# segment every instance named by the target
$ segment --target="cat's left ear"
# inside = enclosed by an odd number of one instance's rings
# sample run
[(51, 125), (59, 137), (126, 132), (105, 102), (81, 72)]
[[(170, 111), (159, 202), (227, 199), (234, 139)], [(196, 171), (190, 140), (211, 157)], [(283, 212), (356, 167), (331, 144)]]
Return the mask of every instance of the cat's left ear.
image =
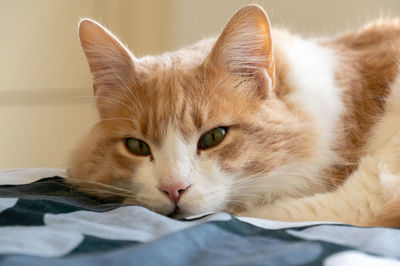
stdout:
[(267, 15), (261, 6), (253, 4), (244, 7), (237, 11), (228, 23), (219, 37), (210, 54), (204, 63), (218, 72), (225, 71), (231, 74), (250, 79), (256, 83), (255, 93), (260, 97), (266, 98), (269, 94), (274, 85), (275, 77), (275, 63), (272, 51), (272, 43), (269, 20)]

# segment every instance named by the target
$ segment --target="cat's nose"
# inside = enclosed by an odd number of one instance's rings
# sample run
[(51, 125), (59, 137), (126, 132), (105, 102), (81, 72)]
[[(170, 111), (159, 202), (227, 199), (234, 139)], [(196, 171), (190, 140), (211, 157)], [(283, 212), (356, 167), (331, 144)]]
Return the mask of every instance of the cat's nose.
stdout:
[(160, 185), (159, 190), (160, 188), (160, 191), (167, 195), (173, 203), (177, 204), (181, 196), (190, 186), (190, 185), (185, 184), (181, 183), (178, 183), (174, 184), (170, 184)]

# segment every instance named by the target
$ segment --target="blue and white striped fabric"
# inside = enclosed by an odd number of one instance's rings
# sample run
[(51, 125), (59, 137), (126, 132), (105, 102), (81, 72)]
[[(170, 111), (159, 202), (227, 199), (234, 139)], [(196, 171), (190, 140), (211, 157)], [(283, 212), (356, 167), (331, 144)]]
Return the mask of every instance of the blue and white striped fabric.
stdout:
[[(377, 265), (400, 265), (400, 230), (387, 228), (362, 228), (338, 224), (308, 223), (286, 223), (231, 216), (225, 213), (219, 213), (195, 219), (177, 221), (150, 211), (142, 207), (106, 203), (73, 190), (63, 182), (64, 171), (43, 169), (36, 170), (26, 169), (0, 172), (0, 181), (9, 185), (0, 185), (0, 265), (201, 265)], [(34, 179), (48, 176), (33, 183), (27, 177), (27, 173), (34, 174)]]

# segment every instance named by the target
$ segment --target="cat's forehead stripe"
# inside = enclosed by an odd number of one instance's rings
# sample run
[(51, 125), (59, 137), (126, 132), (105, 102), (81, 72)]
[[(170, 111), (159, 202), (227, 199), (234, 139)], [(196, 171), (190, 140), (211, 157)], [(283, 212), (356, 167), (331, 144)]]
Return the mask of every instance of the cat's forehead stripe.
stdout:
[(186, 139), (193, 135), (197, 130), (201, 128), (203, 121), (202, 115), (199, 109), (200, 103), (199, 90), (197, 82), (199, 78), (194, 76), (195, 69), (187, 73), (187, 71), (181, 71), (180, 73), (175, 69), (164, 69), (162, 73), (158, 74), (155, 71), (153, 79), (141, 84), (142, 92), (139, 99), (142, 103), (143, 107), (141, 111), (142, 115), (137, 118), (141, 134), (151, 139), (156, 145), (160, 145), (165, 137), (168, 125), (172, 125), (179, 130), (182, 136)]

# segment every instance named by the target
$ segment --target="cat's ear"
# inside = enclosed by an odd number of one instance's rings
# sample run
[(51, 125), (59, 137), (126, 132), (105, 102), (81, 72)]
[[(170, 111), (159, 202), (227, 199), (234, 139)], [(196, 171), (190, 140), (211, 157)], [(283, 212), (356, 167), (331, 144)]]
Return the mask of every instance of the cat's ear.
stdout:
[(206, 61), (206, 65), (215, 68), (217, 72), (224, 71), (228, 71), (228, 73), (251, 79), (256, 83), (256, 94), (263, 98), (267, 97), (274, 85), (275, 73), (275, 64), (272, 49), (272, 43), (269, 20), (267, 14), (260, 6), (252, 4), (244, 7), (237, 11), (230, 20), (219, 37)]
[(91, 72), (94, 78), (94, 92), (96, 95), (100, 92), (107, 91), (132, 85), (132, 81), (134, 72), (134, 61), (136, 60), (126, 47), (109, 31), (98, 23), (90, 19), (82, 19), (79, 24), (79, 36), (82, 48), (87, 58)]

